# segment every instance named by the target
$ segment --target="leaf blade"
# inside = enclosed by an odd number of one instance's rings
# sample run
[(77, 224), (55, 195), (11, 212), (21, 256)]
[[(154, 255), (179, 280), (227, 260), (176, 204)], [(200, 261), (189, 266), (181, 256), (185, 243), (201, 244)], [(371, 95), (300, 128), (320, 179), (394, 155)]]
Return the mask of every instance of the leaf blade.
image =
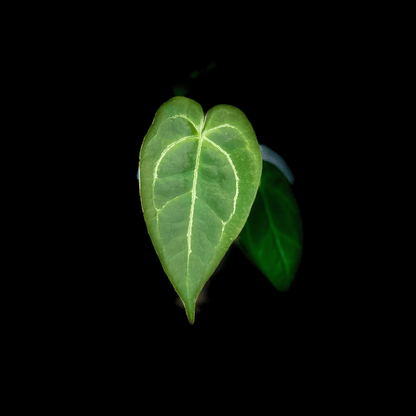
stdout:
[(287, 179), (280, 170), (267, 161), (263, 161), (263, 170), (261, 184), (251, 212), (246, 224), (238, 238), (239, 247), (260, 271), (264, 274), (277, 290), (282, 291), (288, 290), (294, 279), (301, 259), (303, 242), (302, 223), (298, 206)]
[[(260, 183), (262, 165), (260, 148), (251, 125), (241, 110), (231, 106), (216, 106), (209, 110), (205, 119), (200, 105), (191, 99), (183, 97), (175, 97), (162, 105), (158, 111), (141, 147), (139, 167), (140, 177), (139, 182), (142, 207), (148, 231), (165, 272), (184, 304), (189, 322), (194, 322), (196, 300), (203, 286), (214, 271), (224, 255), (245, 224)], [(244, 163), (244, 157), (250, 160), (251, 164)]]

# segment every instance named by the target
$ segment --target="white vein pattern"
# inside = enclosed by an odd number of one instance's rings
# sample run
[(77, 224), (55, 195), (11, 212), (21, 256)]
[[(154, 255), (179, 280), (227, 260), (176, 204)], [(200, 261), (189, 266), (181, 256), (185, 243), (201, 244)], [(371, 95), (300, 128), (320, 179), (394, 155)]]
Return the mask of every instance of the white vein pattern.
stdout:
[[(195, 138), (195, 134), (191, 136), (187, 136), (180, 139), (174, 142), (167, 146), (162, 153), (155, 166), (152, 185), (154, 191), (156, 179), (158, 178), (157, 173), (160, 163), (168, 151), (176, 145), (186, 140), (190, 139)], [(196, 130), (200, 133), (198, 128), (186, 115), (180, 114), (179, 115), (175, 115), (167, 118), (166, 120), (179, 118), (183, 118), (193, 125)], [(156, 223), (158, 227), (158, 212), (162, 210), (168, 203), (173, 201), (175, 198), (164, 204), (163, 208), (157, 208), (153, 199), (153, 205), (156, 211)], [(160, 126), (159, 126), (158, 130), (155, 136), (157, 135), (159, 130)]]
[(196, 187), (198, 175), (198, 171), (200, 155), (203, 141), (203, 139), (200, 135), (197, 152), (196, 160), (195, 165), (193, 182), (191, 200), (191, 207), (189, 221), (187, 236), (187, 242), (188, 246), (187, 255), (187, 276), (189, 276), (189, 265), (190, 255), (192, 252), (191, 243), (192, 231), (193, 221), (195, 202), (197, 198), (196, 193)]
[(217, 126), (211, 129), (207, 130), (204, 132), (205, 134), (212, 131), (216, 130), (220, 128), (228, 127), (233, 129), (237, 131), (244, 139), (246, 139), (244, 134), (237, 128), (236, 127), (229, 124), (222, 124), (224, 125)]
[[(187, 136), (183, 138), (182, 138), (177, 141), (170, 144), (162, 153), (155, 166), (152, 186), (154, 190), (156, 179), (158, 179), (157, 172), (161, 161), (169, 150), (178, 144), (186, 140), (188, 140), (196, 137), (194, 136)], [(158, 209), (155, 205), (153, 200), (154, 207), (157, 212), (158, 212), (164, 208), (164, 207)]]
[[(213, 146), (225, 156), (233, 170), (236, 181), (236, 192), (233, 201), (233, 209), (227, 221), (224, 221), (220, 219), (222, 223), (221, 239), (226, 225), (235, 214), (237, 201), (239, 192), (239, 178), (234, 164), (229, 154), (217, 144), (204, 135), (202, 135), (202, 131), (204, 120), (198, 127), (185, 115), (180, 114), (170, 117), (167, 119), (183, 118), (190, 122), (198, 132), (198, 143), (192, 187), (191, 191), (185, 193), (191, 192), (191, 204), (189, 222), (187, 234), (187, 276), (189, 276), (189, 271), (190, 255), (192, 252), (192, 248), (191, 244), (194, 212), (195, 203), (198, 198), (196, 194), (196, 188), (198, 177), (198, 170), (203, 141), (206, 141)], [(196, 137), (195, 135), (184, 137), (168, 145), (162, 153), (155, 166), (153, 178), (153, 188), (154, 190), (156, 179), (158, 178), (157, 173), (160, 163), (170, 149), (182, 142)], [(228, 124), (224, 124), (208, 130), (204, 132), (204, 134), (223, 127), (229, 127), (238, 131), (238, 133), (244, 137), (243, 133), (235, 127)], [(158, 208), (154, 205), (156, 212), (156, 221), (158, 225), (158, 213), (162, 210), (171, 202), (184, 194), (182, 194), (165, 203), (161, 208)]]
[(237, 171), (235, 167), (229, 154), (226, 152), (218, 145), (209, 139), (205, 136), (203, 136), (203, 139), (210, 143), (210, 144), (216, 148), (227, 157), (227, 159), (231, 166), (236, 180), (236, 193), (234, 197), (233, 204), (233, 210), (229, 217), (227, 221), (225, 221), (221, 220), (222, 224), (222, 229), (221, 238), (224, 231), (225, 225), (229, 222), (234, 215), (235, 214), (236, 206), (239, 190), (238, 184), (239, 182), (239, 178), (237, 174)]

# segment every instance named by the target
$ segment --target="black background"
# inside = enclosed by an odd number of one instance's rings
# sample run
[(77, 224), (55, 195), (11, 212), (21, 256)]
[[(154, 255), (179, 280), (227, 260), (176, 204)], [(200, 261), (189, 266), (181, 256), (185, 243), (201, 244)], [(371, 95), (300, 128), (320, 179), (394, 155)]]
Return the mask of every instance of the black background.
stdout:
[[(310, 373), (309, 385), (318, 385), (322, 360), (340, 378), (339, 365), (363, 350), (362, 334), (371, 331), (378, 309), (362, 319), (357, 303), (363, 281), (371, 279), (363, 268), (367, 258), (355, 252), (356, 240), (366, 240), (354, 219), (363, 215), (363, 200), (355, 193), (360, 179), (350, 173), (357, 169), (357, 155), (372, 132), (369, 117), (372, 92), (383, 93), (376, 66), (367, 65), (376, 47), (385, 50), (370, 27), (368, 36), (360, 36), (360, 22), (349, 18), (344, 10), (328, 17), (326, 8), (313, 16), (306, 10), (300, 21), (298, 9), (285, 26), (286, 16), (262, 9), (260, 18), (235, 19), (237, 27), (213, 20), (214, 30), (195, 24), (195, 15), (187, 17), (181, 5), (173, 4), (172, 27), (164, 25), (163, 19), (144, 10), (132, 16), (133, 24), (125, 16), (101, 18), (97, 9), (91, 15), (79, 11), (61, 28), (66, 13), (39, 25), (32, 34), (23, 34), (23, 48), (12, 48), (23, 61), (13, 60), (19, 82), (5, 80), (15, 90), (11, 110), (16, 102), (26, 110), (16, 126), (24, 125), (29, 131), (24, 146), (19, 133), (15, 134), (26, 155), (33, 149), (34, 171), (28, 172), (25, 162), (20, 168), (25, 175), (22, 193), (27, 199), (20, 218), (34, 224), (22, 234), (15, 232), (22, 248), (12, 279), (18, 289), (7, 317), (18, 337), (23, 334), (22, 355), (42, 367), (44, 356), (60, 376), (68, 374), (63, 364), (76, 373), (74, 383), (89, 382), (88, 373), (116, 383), (125, 379), (135, 390), (145, 366), (148, 372), (139, 383), (159, 391), (161, 383), (177, 384), (179, 372), (188, 376), (181, 386), (185, 397), (189, 383), (221, 379), (223, 369), (249, 374), (251, 368), (273, 369), (272, 376), (279, 376), (281, 364), (289, 363), (289, 371), (297, 379), (283, 382), (296, 390), (298, 378)], [(296, 178), (292, 187), (303, 220), (303, 254), (297, 276), (288, 292), (280, 294), (235, 246), (231, 248), (219, 270), (208, 281), (207, 299), (190, 325), (154, 250), (143, 219), (137, 179), (140, 146), (159, 106), (180, 91), (200, 103), (205, 111), (217, 104), (230, 104), (242, 109), (250, 121), (259, 140), (284, 158)], [(214, 375), (206, 358), (221, 359)], [(300, 360), (316, 368), (311, 372), (294, 364)], [(373, 9), (361, 26), (367, 31), (367, 21), (374, 21)], [(22, 318), (17, 325), (12, 324), (14, 315)], [(271, 398), (277, 397), (273, 378)], [(191, 371), (184, 371), (183, 363), (190, 363)], [(111, 377), (112, 367), (121, 376)], [(172, 409), (182, 402), (174, 400)]]
[[(354, 65), (348, 58), (348, 52), (341, 38), (330, 39), (317, 33), (312, 37), (297, 37), (294, 33), (283, 42), (269, 42), (264, 49), (235, 42), (233, 53), (212, 52), (202, 44), (200, 54), (166, 47), (164, 54), (154, 53), (146, 42), (125, 42), (122, 35), (98, 41), (90, 37), (71, 55), (65, 54), (55, 61), (50, 73), (57, 85), (56, 93), (66, 100), (65, 106), (56, 110), (61, 132), (63, 124), (67, 154), (72, 154), (70, 180), (77, 179), (70, 187), (75, 197), (65, 197), (62, 203), (71, 213), (63, 215), (62, 222), (76, 239), (67, 252), (63, 273), (69, 277), (63, 280), (65, 288), (56, 300), (70, 299), (72, 313), (85, 323), (86, 331), (108, 331), (125, 340), (156, 330), (163, 334), (204, 334), (221, 329), (272, 334), (276, 331), (287, 334), (294, 332), (305, 335), (328, 330), (340, 316), (332, 312), (341, 300), (341, 271), (334, 268), (328, 253), (332, 242), (338, 238), (339, 230), (332, 226), (338, 201), (327, 197), (335, 188), (330, 179), (331, 165), (335, 165), (350, 132), (349, 120), (355, 113), (347, 104), (354, 93)], [(220, 270), (209, 280), (206, 303), (202, 304), (193, 326), (188, 323), (184, 310), (176, 304), (177, 296), (162, 268), (148, 235), (141, 208), (137, 175), (140, 147), (158, 107), (179, 92), (199, 102), (205, 111), (217, 104), (231, 104), (243, 110), (253, 126), (259, 142), (266, 145), (283, 157), (294, 174), (295, 180), (292, 190), (299, 205), (303, 222), (304, 242), (303, 254), (298, 273), (290, 289), (285, 293), (278, 292), (235, 246), (231, 248)]]
[[(222, 327), (245, 328), (263, 326), (274, 328), (289, 326), (310, 328), (316, 320), (322, 319), (322, 304), (323, 292), (330, 291), (321, 276), (326, 275), (325, 247), (320, 247), (322, 225), (316, 214), (321, 211), (319, 195), (328, 191), (325, 184), (326, 168), (322, 166), (322, 160), (331, 145), (327, 141), (337, 113), (333, 95), (337, 93), (337, 81), (327, 59), (311, 45), (302, 50), (276, 58), (265, 59), (261, 53), (253, 54), (240, 61), (236, 56), (207, 54), (200, 58), (176, 56), (169, 62), (141, 62), (120, 58), (117, 65), (110, 63), (103, 74), (94, 74), (92, 93), (102, 113), (93, 111), (103, 136), (95, 138), (97, 146), (93, 155), (101, 166), (91, 187), (91, 192), (99, 191), (100, 209), (92, 214), (91, 222), (99, 227), (93, 229), (102, 239), (98, 238), (97, 267), (94, 290), (102, 291), (111, 316), (113, 303), (119, 319), (123, 320), (123, 310), (130, 325), (140, 325), (196, 331)], [(142, 213), (136, 176), (141, 143), (159, 106), (177, 93), (178, 89), (201, 104), (205, 111), (217, 104), (231, 104), (243, 110), (254, 127), (259, 143), (267, 145), (284, 158), (294, 174), (295, 182), (292, 189), (300, 207), (304, 231), (304, 252), (297, 277), (287, 293), (279, 293), (236, 247), (232, 247), (222, 269), (210, 279), (207, 296), (209, 301), (202, 305), (192, 328), (188, 323), (184, 311), (174, 303), (177, 296), (162, 269), (147, 232)], [(96, 223), (101, 213), (102, 221)]]

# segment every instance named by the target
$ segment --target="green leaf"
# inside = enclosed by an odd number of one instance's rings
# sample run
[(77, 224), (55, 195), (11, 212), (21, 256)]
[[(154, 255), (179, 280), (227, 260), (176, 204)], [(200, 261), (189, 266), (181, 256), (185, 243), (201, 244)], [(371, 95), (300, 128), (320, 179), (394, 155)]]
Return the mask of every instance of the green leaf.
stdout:
[(202, 288), (244, 226), (255, 198), (260, 183), (262, 164), (260, 148), (252, 126), (242, 111), (230, 105), (218, 105), (209, 110), (205, 119), (203, 109), (197, 102), (185, 97), (174, 97), (160, 107), (144, 140), (140, 151), (139, 174), (139, 184), (142, 207), (148, 231), (163, 268), (185, 306), (189, 322), (194, 322), (196, 300)]
[(286, 291), (290, 286), (296, 274), (301, 257), (302, 249), (302, 223), (298, 206), (291, 189), (289, 182), (281, 171), (271, 163), (264, 161), (260, 188), (247, 221), (238, 239), (238, 246), (261, 272), (268, 278), (275, 288), (281, 291)]

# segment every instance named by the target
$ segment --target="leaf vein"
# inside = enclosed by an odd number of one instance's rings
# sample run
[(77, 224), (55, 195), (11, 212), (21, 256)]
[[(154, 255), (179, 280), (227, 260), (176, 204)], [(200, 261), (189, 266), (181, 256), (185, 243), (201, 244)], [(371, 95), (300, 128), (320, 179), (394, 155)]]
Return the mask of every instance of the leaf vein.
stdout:
[(243, 133), (236, 127), (229, 124), (222, 124), (224, 125), (217, 126), (210, 129), (204, 131), (204, 134), (211, 132), (211, 131), (226, 127), (231, 128), (235, 130), (247, 141), (249, 141), (248, 140), (244, 133)]
[(287, 275), (291, 274), (290, 273), (290, 270), (287, 258), (282, 246), (279, 236), (274, 223), (273, 218), (271, 214), (267, 198), (264, 193), (264, 191), (260, 186), (259, 190), (264, 202), (264, 203), (266, 214), (270, 223), (270, 227), (274, 236), (278, 250), (280, 253)]
[(186, 192), (179, 195), (178, 195), (165, 203), (161, 208), (155, 208), (157, 212), (158, 213), (164, 209), (167, 205), (176, 200), (176, 199), (185, 195), (192, 191), (193, 190), (188, 190), (190, 191), (186, 191)]
[(225, 224), (225, 221), (223, 221), (210, 205), (206, 203), (203, 199), (200, 199), (200, 202), (201, 200), (203, 204), (209, 208), (222, 223), (223, 224)]
[(185, 115), (183, 114), (180, 114), (169, 117), (168, 119), (183, 118), (193, 125), (193, 126), (199, 133), (201, 130), (201, 126), (196, 126), (194, 122)]
[(218, 150), (225, 155), (227, 159), (233, 170), (234, 176), (235, 174), (236, 184), (236, 191), (235, 195), (233, 199), (233, 209), (231, 214), (227, 221), (223, 222), (223, 231), (225, 226), (228, 223), (234, 215), (236, 210), (236, 205), (238, 197), (239, 191), (239, 179), (236, 168), (229, 154), (217, 144), (206, 137), (204, 135), (203, 138)]
[(196, 158), (192, 190), (191, 205), (189, 221), (187, 236), (188, 249), (187, 256), (187, 275), (186, 282), (188, 294), (189, 299), (189, 267), (190, 255), (192, 252), (191, 243), (193, 220), (195, 203), (196, 199), (196, 189), (198, 174), (198, 169), (203, 140), (203, 136), (200, 136), (198, 146)]

